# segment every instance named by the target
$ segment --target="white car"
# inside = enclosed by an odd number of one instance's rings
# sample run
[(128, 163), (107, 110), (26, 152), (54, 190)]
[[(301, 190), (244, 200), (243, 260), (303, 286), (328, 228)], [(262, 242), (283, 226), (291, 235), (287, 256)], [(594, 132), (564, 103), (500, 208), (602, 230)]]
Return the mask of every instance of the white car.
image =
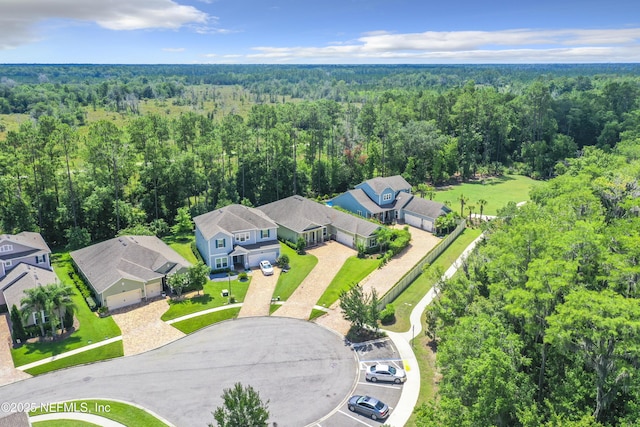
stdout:
[(374, 382), (380, 381), (389, 382), (393, 382), (399, 384), (406, 381), (407, 377), (405, 371), (402, 369), (398, 369), (392, 366), (387, 365), (377, 364), (369, 367), (366, 371), (365, 376), (366, 380)]
[(260, 268), (262, 272), (265, 276), (272, 275), (274, 274), (273, 266), (271, 264), (268, 260), (264, 260), (260, 262)]

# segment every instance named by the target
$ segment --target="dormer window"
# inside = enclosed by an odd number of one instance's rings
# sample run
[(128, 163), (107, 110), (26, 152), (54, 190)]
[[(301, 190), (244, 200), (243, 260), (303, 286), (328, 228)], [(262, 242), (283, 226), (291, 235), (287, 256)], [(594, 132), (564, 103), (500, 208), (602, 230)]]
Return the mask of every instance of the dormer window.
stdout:
[(383, 196), (383, 201), (391, 201), (392, 199), (392, 193), (385, 193)]
[(39, 255), (41, 256), (36, 256), (36, 264), (46, 263), (46, 255)]
[(261, 238), (269, 238), (270, 236), (270, 230), (268, 229), (264, 230), (261, 230)]
[(13, 251), (13, 245), (8, 244), (0, 246), (0, 253), (9, 252)]

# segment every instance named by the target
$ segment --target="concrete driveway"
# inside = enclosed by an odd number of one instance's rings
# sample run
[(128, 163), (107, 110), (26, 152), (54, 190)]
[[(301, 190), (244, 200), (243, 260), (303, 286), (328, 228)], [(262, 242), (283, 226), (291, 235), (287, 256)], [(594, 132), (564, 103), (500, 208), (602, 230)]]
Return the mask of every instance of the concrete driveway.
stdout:
[[(440, 240), (429, 232), (412, 227), (408, 227), (412, 237), (409, 246), (399, 255), (393, 258), (387, 265), (380, 269), (375, 270), (368, 276), (360, 282), (365, 293), (370, 293), (375, 288), (379, 296), (384, 295), (399, 279), (422, 259)], [(316, 319), (316, 323), (332, 329), (342, 334), (347, 334), (350, 324), (342, 318), (342, 313), (339, 307), (339, 300), (331, 308), (330, 312)], [(395, 226), (399, 228), (404, 226)]]
[(281, 272), (280, 268), (274, 267), (274, 274), (266, 277), (262, 272), (260, 268), (253, 268), (251, 274), (251, 281), (241, 308), (238, 317), (269, 316), (270, 312), (271, 299)]
[(168, 310), (169, 306), (166, 300), (162, 298), (130, 307), (117, 310), (112, 314), (113, 319), (120, 328), (123, 341), (124, 355), (134, 355), (157, 348), (184, 336), (184, 333), (162, 321), (160, 317)]
[(306, 320), (308, 319), (313, 308), (344, 263), (346, 259), (358, 253), (354, 250), (334, 241), (330, 241), (306, 251), (318, 258), (318, 262), (314, 268), (282, 306), (274, 314), (274, 316), (291, 317)]
[(264, 401), (269, 400), (270, 422), (282, 427), (299, 427), (314, 423), (342, 406), (353, 390), (357, 381), (359, 369), (354, 353), (337, 334), (309, 322), (275, 317), (261, 317), (230, 320), (208, 327), (165, 346), (146, 353), (58, 371), (0, 387), (0, 402), (46, 403), (86, 398), (118, 399), (137, 404), (149, 409), (178, 426), (202, 426), (214, 421), (211, 412), (222, 405), (222, 391), (237, 382), (254, 387)]

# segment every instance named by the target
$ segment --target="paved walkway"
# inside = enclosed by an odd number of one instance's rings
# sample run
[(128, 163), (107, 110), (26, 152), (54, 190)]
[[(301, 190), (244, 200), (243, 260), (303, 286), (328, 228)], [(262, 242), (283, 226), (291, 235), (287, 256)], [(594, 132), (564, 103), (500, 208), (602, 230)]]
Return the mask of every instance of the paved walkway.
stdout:
[(139, 354), (162, 346), (186, 335), (185, 334), (161, 320), (160, 317), (168, 310), (169, 306), (165, 298), (115, 311), (112, 315), (114, 320), (120, 328), (123, 339), (124, 356)]
[(14, 367), (13, 360), (11, 355), (12, 341), (9, 328), (9, 314), (5, 313), (0, 315), (0, 385), (12, 383), (32, 376)]
[[(370, 293), (375, 288), (379, 296), (384, 295), (402, 276), (419, 262), (440, 240), (429, 232), (410, 227), (409, 230), (412, 237), (410, 245), (398, 256), (394, 257), (387, 265), (380, 269), (374, 271), (362, 281), (360, 282), (365, 293)], [(329, 313), (316, 319), (316, 323), (332, 329), (342, 334), (346, 335), (350, 326), (349, 322), (345, 320), (339, 307), (339, 300), (331, 306)]]
[(271, 299), (273, 295), (281, 270), (274, 266), (274, 274), (266, 277), (259, 268), (252, 269), (252, 278), (240, 311), (238, 315), (239, 318), (244, 317), (269, 316), (270, 312)]
[(312, 310), (341, 267), (348, 258), (358, 253), (354, 250), (334, 241), (330, 241), (308, 250), (308, 253), (317, 257), (318, 263), (293, 293), (286, 301), (274, 314), (274, 316), (297, 318), (299, 319), (308, 320)]

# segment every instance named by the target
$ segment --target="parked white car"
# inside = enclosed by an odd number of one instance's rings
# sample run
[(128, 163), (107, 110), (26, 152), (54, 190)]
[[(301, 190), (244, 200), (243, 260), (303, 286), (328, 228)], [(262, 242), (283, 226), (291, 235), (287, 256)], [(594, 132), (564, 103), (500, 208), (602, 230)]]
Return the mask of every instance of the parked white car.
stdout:
[(272, 265), (271, 264), (268, 260), (264, 260), (260, 262), (260, 268), (262, 272), (265, 276), (272, 275), (274, 274), (274, 270)]
[(389, 382), (393, 382), (399, 384), (406, 381), (407, 377), (405, 371), (402, 369), (398, 369), (392, 366), (387, 365), (377, 364), (369, 367), (366, 371), (365, 376), (366, 380), (374, 382), (380, 381)]

